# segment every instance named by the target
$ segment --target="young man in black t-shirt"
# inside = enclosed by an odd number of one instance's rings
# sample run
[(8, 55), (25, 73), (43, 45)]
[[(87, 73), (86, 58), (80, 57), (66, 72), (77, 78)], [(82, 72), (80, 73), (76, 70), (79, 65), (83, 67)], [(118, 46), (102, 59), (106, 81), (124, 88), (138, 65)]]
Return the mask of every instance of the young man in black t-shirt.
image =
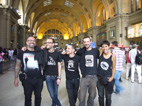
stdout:
[(81, 49), (76, 53), (81, 56), (80, 59), (81, 57), (80, 63), (80, 67), (82, 75), (82, 78), (80, 84), (80, 91), (79, 100), (80, 98), (79, 102), (79, 106), (86, 106), (86, 102), (85, 104), (87, 90), (88, 90), (88, 94), (89, 94), (87, 102), (87, 106), (94, 106), (94, 100), (96, 96), (96, 92), (97, 78), (97, 58), (99, 58), (99, 50), (95, 48), (93, 48), (89, 45), (91, 45), (91, 41), (90, 36), (89, 38), (88, 36), (83, 38), (83, 43), (85, 47)]
[(62, 55), (62, 56), (64, 60), (65, 65), (66, 79), (66, 87), (69, 99), (70, 106), (77, 106), (75, 105), (76, 103), (78, 90), (79, 86), (80, 78), (78, 67), (78, 64), (80, 60), (80, 57), (77, 55), (75, 55), (75, 49), (73, 45), (68, 45), (66, 50), (66, 54), (64, 55)]
[[(29, 106), (33, 105), (31, 103), (32, 92), (34, 91), (35, 97), (35, 106), (40, 106), (41, 104), (41, 93), (43, 86), (43, 80), (41, 72), (41, 65), (44, 65), (39, 63), (39, 59), (37, 58), (35, 58), (35, 56), (41, 54), (41, 53), (39, 50), (37, 53), (36, 49), (35, 51), (36, 41), (34, 37), (28, 37), (26, 42), (27, 46), (27, 50), (26, 51), (22, 51), (18, 53), (16, 63), (15, 72), (15, 76), (14, 85), (17, 86), (18, 86), (19, 81), (18, 80), (18, 76), (20, 71), (22, 71), (23, 74), (19, 74), (23, 76), (20, 77), (22, 83), (23, 89), (24, 87), (25, 101), (25, 106)], [(40, 58), (40, 59), (44, 57), (42, 55), (38, 57)], [(38, 52), (40, 54), (37, 54)]]
[(46, 42), (46, 48), (44, 50), (44, 56), (46, 68), (44, 72), (45, 77), (48, 90), (50, 95), (52, 99), (52, 106), (61, 106), (61, 104), (58, 98), (58, 87), (61, 81), (61, 64), (62, 58), (60, 53), (54, 50), (54, 43), (55, 43), (54, 39), (47, 39)]

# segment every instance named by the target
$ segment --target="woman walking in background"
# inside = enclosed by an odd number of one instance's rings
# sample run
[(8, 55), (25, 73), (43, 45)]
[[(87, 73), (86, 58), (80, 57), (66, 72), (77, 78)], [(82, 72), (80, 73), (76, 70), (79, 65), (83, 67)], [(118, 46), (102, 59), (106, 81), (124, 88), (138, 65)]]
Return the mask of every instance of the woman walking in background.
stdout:
[(129, 79), (128, 76), (129, 78), (129, 73), (131, 66), (131, 64), (129, 56), (129, 51), (130, 50), (126, 51), (126, 58), (125, 56), (126, 62), (126, 77), (127, 81)]
[(2, 65), (4, 60), (3, 56), (4, 54), (1, 47), (0, 48), (0, 74), (2, 74)]

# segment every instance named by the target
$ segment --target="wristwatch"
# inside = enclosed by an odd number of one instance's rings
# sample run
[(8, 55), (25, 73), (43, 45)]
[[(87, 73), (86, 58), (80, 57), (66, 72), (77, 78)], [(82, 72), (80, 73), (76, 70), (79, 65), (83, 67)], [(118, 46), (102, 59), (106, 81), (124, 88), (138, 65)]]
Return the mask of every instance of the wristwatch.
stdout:
[(61, 77), (57, 77), (57, 79), (61, 80)]

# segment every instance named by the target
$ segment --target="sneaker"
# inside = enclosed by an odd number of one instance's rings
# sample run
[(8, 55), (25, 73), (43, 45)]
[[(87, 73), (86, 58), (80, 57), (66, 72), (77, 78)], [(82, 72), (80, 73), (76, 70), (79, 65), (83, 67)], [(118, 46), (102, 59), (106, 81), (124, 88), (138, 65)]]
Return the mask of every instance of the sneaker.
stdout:
[(141, 80), (140, 82), (139, 80), (138, 84), (142, 84)]
[(134, 81), (131, 81), (131, 83), (134, 83)]

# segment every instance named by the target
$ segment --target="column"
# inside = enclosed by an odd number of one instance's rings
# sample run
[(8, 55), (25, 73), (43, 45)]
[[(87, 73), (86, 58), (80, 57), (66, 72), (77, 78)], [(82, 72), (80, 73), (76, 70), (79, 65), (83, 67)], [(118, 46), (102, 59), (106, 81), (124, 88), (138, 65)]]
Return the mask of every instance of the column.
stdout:
[(7, 40), (7, 26), (6, 15), (3, 14), (6, 12), (6, 9), (0, 8), (0, 15), (1, 13), (0, 18), (0, 47), (5, 48), (7, 47), (7, 42), (6, 44)]
[(14, 48), (17, 48), (17, 38), (18, 26), (16, 22), (14, 32)]
[(11, 19), (10, 14), (8, 9), (7, 14), (7, 35), (6, 33), (7, 39), (7, 48), (10, 48), (11, 46), (11, 36), (10, 38), (11, 30)]

